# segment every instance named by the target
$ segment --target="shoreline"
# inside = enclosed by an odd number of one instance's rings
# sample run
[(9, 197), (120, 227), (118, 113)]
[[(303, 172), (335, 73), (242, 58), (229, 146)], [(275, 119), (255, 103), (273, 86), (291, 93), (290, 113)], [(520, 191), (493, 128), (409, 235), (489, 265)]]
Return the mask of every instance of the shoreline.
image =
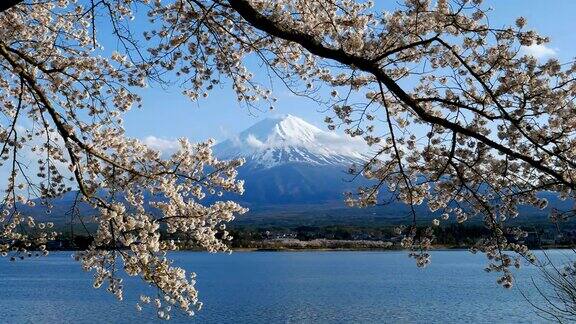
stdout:
[[(275, 249), (247, 248), (234, 248), (231, 252), (408, 252), (411, 250), (398, 248), (386, 249), (336, 249), (324, 248), (310, 249), (312, 248), (304, 249), (281, 248)], [(432, 247), (429, 251), (467, 251), (471, 248), (461, 247)], [(576, 247), (560, 246), (555, 247), (546, 247), (531, 249), (531, 251), (561, 250), (569, 250), (576, 249)], [(204, 252), (203, 250), (179, 250), (181, 251)]]
[[(407, 249), (397, 248), (289, 248), (285, 247), (273, 248), (252, 248), (240, 247), (238, 248), (231, 248), (231, 252), (252, 253), (279, 252), (285, 252), (289, 253), (294, 252), (411, 252)], [(468, 251), (471, 247), (454, 247), (439, 246), (433, 247), (428, 251), (434, 252), (437, 251)], [(532, 249), (530, 251), (564, 250), (575, 250), (576, 247), (566, 246), (546, 246)], [(182, 249), (174, 251), (170, 251), (170, 253), (187, 252), (198, 252), (202, 253), (208, 251), (200, 249)], [(49, 250), (49, 252), (69, 252), (84, 251), (79, 249), (57, 249), (53, 250)]]

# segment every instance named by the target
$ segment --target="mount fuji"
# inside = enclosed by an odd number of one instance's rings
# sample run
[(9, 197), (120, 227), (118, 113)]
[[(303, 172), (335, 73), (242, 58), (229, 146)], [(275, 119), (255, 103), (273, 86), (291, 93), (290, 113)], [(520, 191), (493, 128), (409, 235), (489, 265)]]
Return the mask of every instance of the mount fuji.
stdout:
[(319, 166), (340, 166), (361, 163), (368, 158), (363, 154), (367, 149), (364, 145), (362, 140), (330, 132), (324, 131), (300, 118), (290, 115), (264, 119), (232, 138), (215, 146), (214, 151), (217, 156), (224, 159), (241, 157), (245, 158), (249, 166), (267, 169), (291, 163), (301, 163)]
[(361, 165), (368, 157), (368, 150), (362, 140), (322, 130), (300, 118), (290, 115), (264, 119), (237, 135), (217, 145), (213, 149), (215, 155), (220, 159), (243, 158), (247, 161), (239, 170), (239, 178), (245, 180), (245, 194), (238, 199), (253, 210), (259, 210), (274, 206), (297, 205), (320, 206), (325, 205), (344, 207), (342, 193), (355, 189), (362, 184), (362, 180), (351, 181), (352, 177), (345, 173), (352, 164)]

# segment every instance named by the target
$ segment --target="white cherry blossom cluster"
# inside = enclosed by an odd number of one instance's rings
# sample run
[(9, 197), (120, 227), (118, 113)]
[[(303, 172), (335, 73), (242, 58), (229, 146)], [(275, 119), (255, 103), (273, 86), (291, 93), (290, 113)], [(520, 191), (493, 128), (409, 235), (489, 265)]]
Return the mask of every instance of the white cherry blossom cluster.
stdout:
[[(95, 288), (107, 280), (109, 289), (118, 299), (122, 300), (122, 286), (115, 272), (117, 258), (121, 258), (124, 271), (131, 276), (138, 276), (158, 289), (168, 307), (157, 310), (160, 318), (169, 317), (169, 310), (173, 305), (190, 314), (199, 307), (198, 294), (194, 286), (195, 281), (188, 277), (184, 269), (175, 266), (165, 253), (178, 250), (180, 246), (176, 241), (177, 237), (191, 238), (197, 246), (211, 252), (230, 251), (226, 242), (231, 239), (223, 223), (233, 220), (236, 214), (243, 214), (247, 210), (233, 201), (217, 202), (207, 206), (200, 203), (206, 195), (216, 195), (216, 191), (243, 192), (243, 181), (236, 180), (236, 168), (242, 164), (243, 160), (219, 161), (211, 155), (211, 142), (192, 145), (182, 138), (181, 149), (168, 160), (159, 160), (158, 154), (137, 141), (132, 141), (130, 147), (118, 147), (125, 149), (131, 158), (147, 163), (136, 168), (138, 175), (132, 170), (118, 171), (112, 165), (106, 187), (111, 193), (108, 198), (112, 202), (101, 204), (98, 220), (99, 226), (90, 249), (76, 254), (85, 271), (95, 271)], [(107, 166), (101, 165), (98, 169), (102, 172)], [(87, 174), (97, 175), (93, 170)], [(116, 193), (123, 193), (119, 199)], [(164, 238), (161, 231), (166, 233)]]

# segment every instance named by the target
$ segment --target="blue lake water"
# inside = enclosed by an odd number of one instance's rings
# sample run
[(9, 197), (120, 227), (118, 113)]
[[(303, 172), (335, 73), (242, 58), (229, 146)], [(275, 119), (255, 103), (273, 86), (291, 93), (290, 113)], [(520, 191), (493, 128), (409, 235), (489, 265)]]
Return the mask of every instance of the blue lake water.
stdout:
[[(173, 254), (176, 264), (197, 273), (201, 299), (205, 306), (193, 319), (173, 311), (172, 323), (450, 323), (537, 323), (542, 322), (522, 296), (518, 287), (532, 296), (536, 295), (529, 278), (541, 276), (536, 268), (524, 267), (517, 274), (516, 286), (509, 291), (496, 285), (496, 275), (482, 271), (487, 262), (483, 255), (473, 255), (465, 251), (433, 251), (431, 264), (426, 269), (418, 269), (405, 252), (236, 252), (231, 255), (183, 252)], [(92, 275), (81, 271), (79, 264), (71, 258), (71, 252), (57, 252), (47, 257), (15, 262), (0, 258), (0, 323), (138, 323), (158, 322), (152, 309), (146, 307), (143, 312), (136, 311), (135, 306), (140, 292), (148, 288), (136, 278), (125, 279), (125, 301), (117, 302), (104, 288), (92, 289)], [(550, 251), (546, 253), (557, 259), (571, 256), (569, 251)]]

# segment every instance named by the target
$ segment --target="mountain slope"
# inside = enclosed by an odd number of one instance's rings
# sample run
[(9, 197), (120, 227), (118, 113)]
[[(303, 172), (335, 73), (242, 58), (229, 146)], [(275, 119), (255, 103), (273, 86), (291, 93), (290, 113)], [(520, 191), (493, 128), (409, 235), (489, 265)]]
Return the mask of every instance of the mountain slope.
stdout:
[(214, 151), (217, 156), (224, 159), (244, 157), (252, 167), (269, 168), (293, 162), (297, 162), (320, 166), (327, 165), (348, 165), (361, 162), (367, 158), (362, 152), (367, 150), (361, 140), (325, 131), (318, 128), (297, 117), (290, 115), (280, 117), (264, 119), (232, 138), (215, 146)]
[(286, 208), (301, 209), (305, 204), (307, 209), (345, 207), (343, 201), (345, 191), (351, 191), (367, 182), (361, 179), (352, 181), (352, 177), (345, 172), (353, 164), (362, 164), (366, 159), (366, 147), (362, 140), (322, 130), (295, 116), (287, 115), (284, 116), (264, 119), (232, 138), (215, 146), (213, 154), (222, 159), (244, 157), (247, 163), (239, 169), (239, 178), (244, 179), (246, 192), (242, 197), (230, 197), (243, 203), (254, 211), (260, 211), (281, 205)]

